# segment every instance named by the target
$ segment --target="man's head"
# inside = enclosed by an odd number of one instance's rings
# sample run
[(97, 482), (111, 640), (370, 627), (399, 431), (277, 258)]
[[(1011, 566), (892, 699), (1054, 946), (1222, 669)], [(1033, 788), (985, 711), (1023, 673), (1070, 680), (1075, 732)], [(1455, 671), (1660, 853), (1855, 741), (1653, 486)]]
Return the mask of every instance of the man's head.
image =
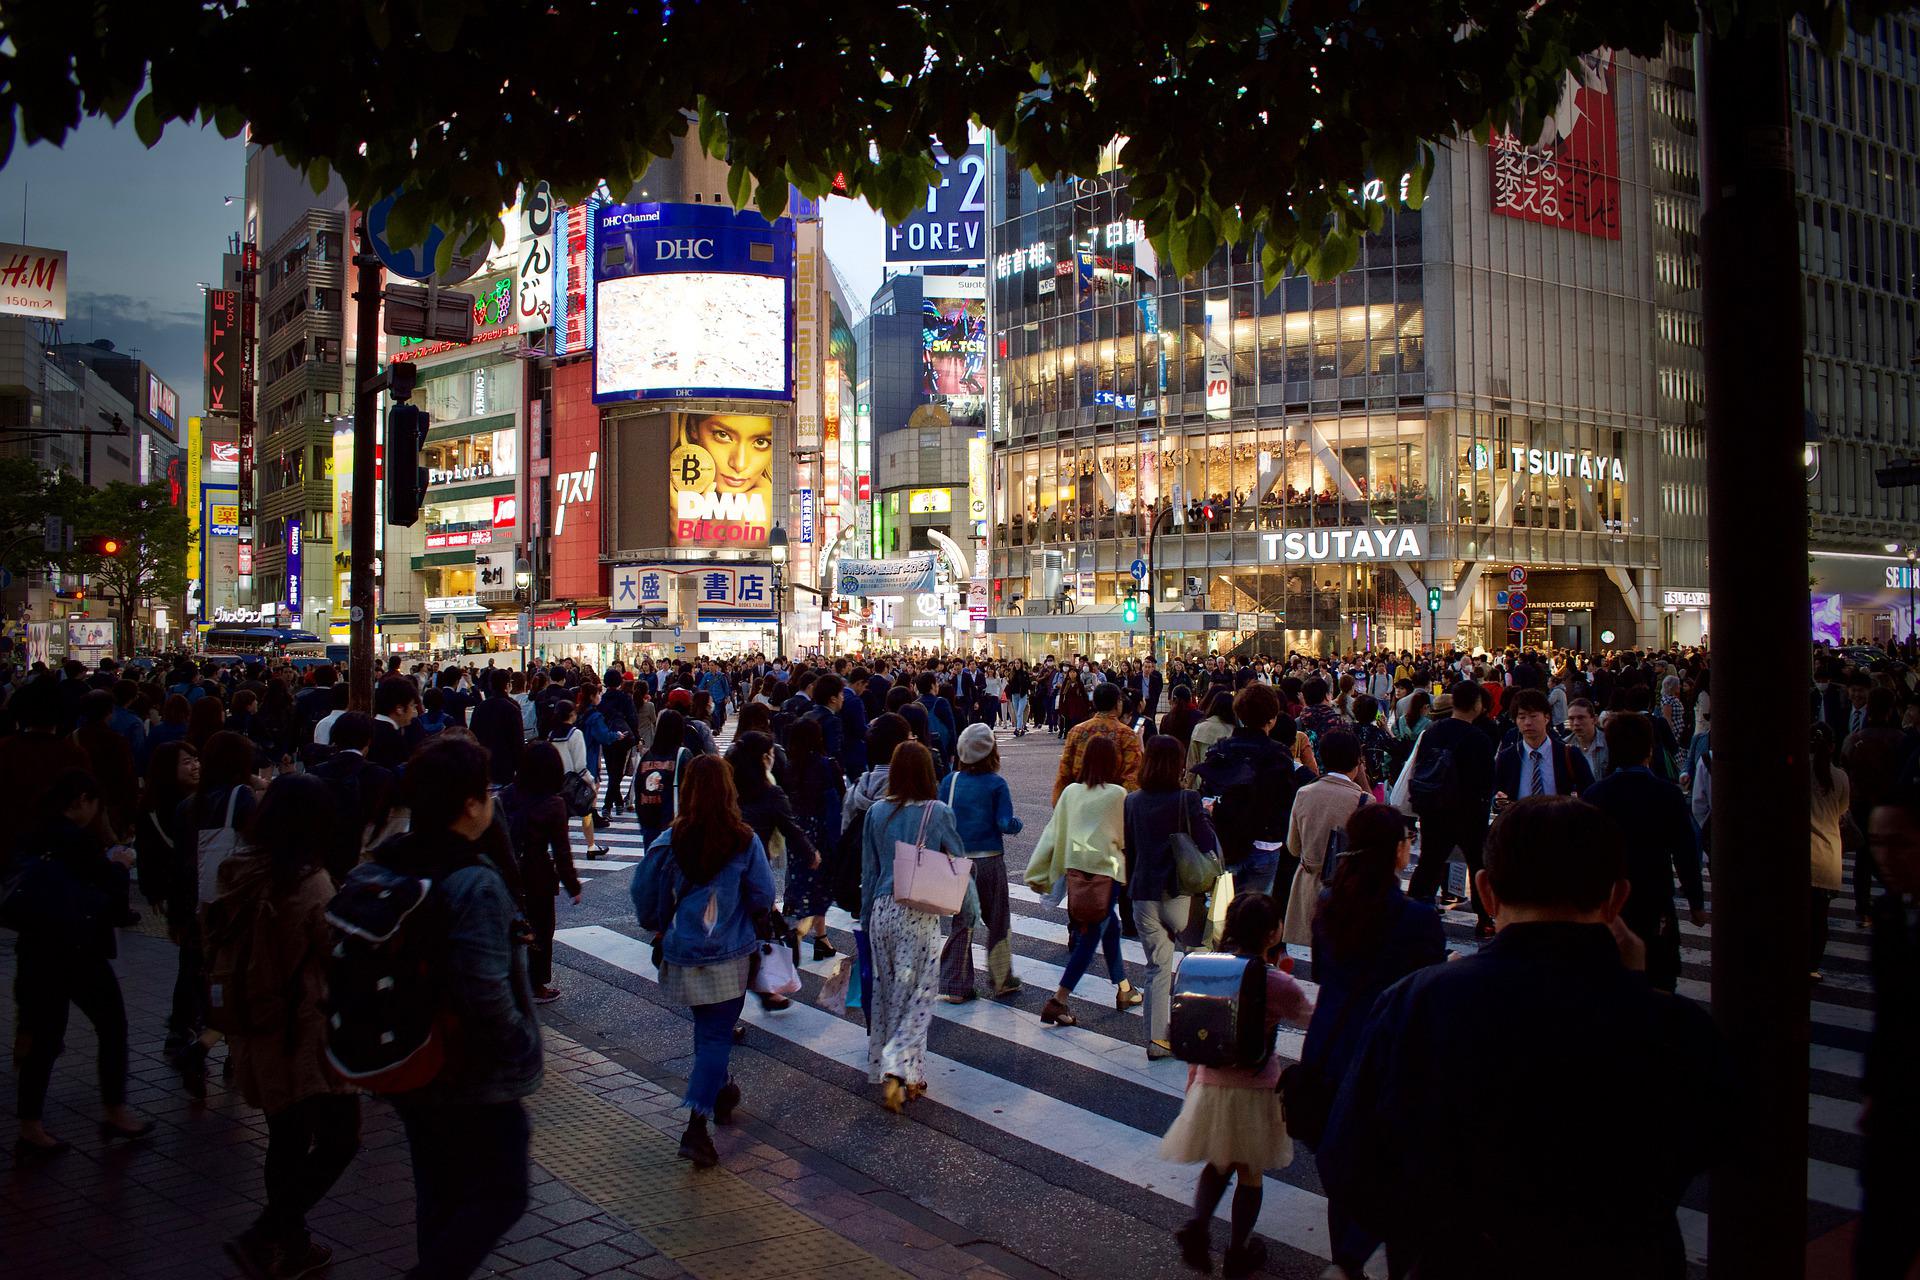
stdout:
[(1864, 710), (1867, 706), (1872, 686), (1871, 677), (1863, 672), (1857, 672), (1848, 679), (1848, 695), (1853, 708)]
[(1605, 731), (1609, 759), (1616, 770), (1646, 765), (1651, 758), (1654, 740), (1653, 722), (1646, 716), (1638, 713), (1620, 713), (1611, 718)]
[(819, 675), (812, 683), (811, 696), (816, 702), (832, 711), (838, 711), (841, 707), (844, 688), (844, 682), (840, 676), (830, 673)]
[(1330, 687), (1325, 679), (1316, 676), (1305, 681), (1300, 690), (1301, 696), (1306, 706), (1311, 707), (1324, 703), (1330, 694)]
[(1095, 687), (1092, 697), (1092, 703), (1094, 711), (1101, 714), (1111, 714), (1118, 710), (1120, 699), (1120, 689), (1112, 683), (1102, 683)]
[(1546, 740), (1550, 719), (1550, 705), (1545, 694), (1536, 689), (1529, 688), (1513, 692), (1510, 702), (1515, 724), (1528, 748), (1539, 747)]
[(1471, 720), (1476, 718), (1483, 699), (1483, 691), (1479, 685), (1469, 680), (1461, 680), (1451, 687), (1451, 712), (1456, 718)]
[(1249, 682), (1235, 696), (1232, 704), (1235, 721), (1244, 728), (1267, 732), (1279, 717), (1281, 709), (1278, 697), (1270, 685)]
[(1328, 775), (1339, 774), (1346, 775), (1359, 782), (1365, 778), (1360, 745), (1356, 735), (1342, 731), (1335, 731), (1327, 734), (1319, 742), (1318, 759), (1324, 773)]
[(1500, 927), (1536, 921), (1607, 923), (1617, 916), (1630, 888), (1619, 833), (1610, 816), (1595, 806), (1572, 796), (1535, 796), (1514, 802), (1495, 820), (1489, 832), (1484, 869), (1475, 875), (1482, 902)]
[(1583, 743), (1590, 743), (1594, 735), (1597, 725), (1594, 705), (1590, 699), (1578, 698), (1569, 703), (1567, 715), (1567, 725), (1572, 734)]
[(414, 682), (406, 676), (392, 675), (381, 679), (375, 690), (375, 713), (390, 719), (401, 728), (405, 728), (421, 712), (420, 696)]
[(923, 696), (932, 694), (935, 687), (935, 675), (929, 671), (922, 671), (915, 677), (914, 684), (915, 689)]
[(1875, 860), (1875, 866), (1888, 886), (1897, 894), (1920, 894), (1920, 787), (1909, 786), (1898, 790), (1883, 803), (1875, 807), (1869, 819), (1868, 842)]
[(376, 721), (364, 713), (346, 712), (335, 721), (330, 733), (330, 743), (340, 750), (352, 750), (364, 752), (372, 742)]
[(472, 841), (485, 831), (492, 820), (492, 801), (489, 789), (488, 752), (467, 736), (442, 732), (416, 751), (409, 760), (404, 774), (412, 825), (414, 832), (451, 832)]

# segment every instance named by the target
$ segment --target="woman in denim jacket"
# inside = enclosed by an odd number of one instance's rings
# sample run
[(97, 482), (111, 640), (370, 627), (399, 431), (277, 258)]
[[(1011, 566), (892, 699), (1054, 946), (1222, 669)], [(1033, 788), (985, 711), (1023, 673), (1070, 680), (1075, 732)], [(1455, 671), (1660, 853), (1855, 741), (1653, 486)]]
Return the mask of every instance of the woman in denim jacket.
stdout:
[(717, 756), (700, 756), (687, 763), (673, 825), (655, 840), (633, 877), (631, 894), (639, 925), (656, 932), (655, 957), (665, 1000), (690, 1006), (694, 1020), (694, 1060), (685, 1100), (692, 1112), (678, 1155), (705, 1169), (719, 1160), (706, 1122), (728, 1123), (742, 1096), (728, 1073), (734, 1026), (742, 1009), (760, 920), (775, 902), (774, 882), (762, 843), (741, 817), (731, 768)]

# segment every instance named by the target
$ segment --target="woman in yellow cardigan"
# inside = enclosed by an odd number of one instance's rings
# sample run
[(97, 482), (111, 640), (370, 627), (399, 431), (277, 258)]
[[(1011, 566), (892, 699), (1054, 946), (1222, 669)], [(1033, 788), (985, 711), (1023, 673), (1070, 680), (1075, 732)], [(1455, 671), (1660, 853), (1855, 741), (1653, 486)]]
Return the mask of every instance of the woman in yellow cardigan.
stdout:
[(1066, 1001), (1080, 978), (1090, 966), (1096, 950), (1104, 948), (1109, 971), (1117, 987), (1116, 1006), (1122, 1011), (1141, 1002), (1143, 997), (1128, 981), (1120, 947), (1120, 927), (1116, 909), (1119, 884), (1124, 883), (1124, 802), (1128, 791), (1120, 782), (1120, 755), (1111, 740), (1097, 737), (1087, 743), (1078, 780), (1064, 789), (1028, 863), (1025, 879), (1029, 887), (1045, 894), (1064, 876), (1069, 880), (1069, 914), (1076, 926), (1062, 983), (1040, 1013), (1043, 1024), (1066, 1026), (1078, 1024)]

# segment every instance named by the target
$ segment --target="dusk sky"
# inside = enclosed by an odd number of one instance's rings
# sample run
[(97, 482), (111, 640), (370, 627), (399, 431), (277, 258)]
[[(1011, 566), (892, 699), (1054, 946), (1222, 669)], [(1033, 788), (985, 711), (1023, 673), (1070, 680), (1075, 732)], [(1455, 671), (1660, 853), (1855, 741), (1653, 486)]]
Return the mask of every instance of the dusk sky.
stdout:
[[(203, 410), (203, 304), (197, 282), (216, 280), (227, 237), (239, 229), (241, 205), (225, 206), (222, 197), (242, 193), (245, 149), (239, 140), (223, 139), (216, 130), (172, 125), (152, 151), (142, 146), (130, 126), (88, 120), (59, 148), (43, 145), (17, 149), (0, 174), (0, 239), (68, 250), (70, 275), (69, 317), (62, 332), (67, 341), (85, 342), (102, 337), (151, 364), (180, 396), (184, 414)], [(826, 249), (862, 308), (881, 282), (884, 222), (864, 204), (837, 198), (827, 202)]]

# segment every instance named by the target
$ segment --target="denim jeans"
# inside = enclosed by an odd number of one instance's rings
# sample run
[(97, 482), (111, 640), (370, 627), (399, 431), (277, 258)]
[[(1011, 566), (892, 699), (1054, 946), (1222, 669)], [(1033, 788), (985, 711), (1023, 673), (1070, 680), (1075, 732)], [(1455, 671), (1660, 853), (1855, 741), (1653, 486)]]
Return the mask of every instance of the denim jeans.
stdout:
[(1080, 978), (1090, 969), (1096, 950), (1103, 950), (1112, 980), (1116, 985), (1127, 980), (1121, 949), (1121, 934), (1118, 916), (1110, 906), (1105, 922), (1099, 925), (1079, 927), (1071, 938), (1069, 956), (1061, 982), (1062, 988), (1072, 993)]
[(478, 1269), (494, 1245), (523, 1214), (528, 1202), (530, 1127), (525, 1105), (518, 1101), (486, 1104), (397, 1104), (410, 1146), (415, 1182), (418, 1262), (408, 1274), (410, 1280), (464, 1280)]
[(1009, 695), (1009, 710), (1012, 727), (1018, 732), (1024, 733), (1027, 727), (1028, 695), (1022, 694)]
[(693, 1006), (694, 1028), (694, 1064), (688, 1078), (686, 1102), (695, 1115), (712, 1117), (718, 1094), (729, 1078), (730, 1051), (733, 1045), (733, 1028), (744, 1006), (744, 995), (723, 1002)]
[(1174, 939), (1186, 928), (1193, 898), (1181, 896), (1160, 900), (1134, 901), (1133, 912), (1140, 942), (1146, 956), (1146, 969), (1142, 984), (1149, 1042), (1167, 1040), (1171, 988), (1173, 977)]
[(359, 1096), (354, 1094), (319, 1093), (308, 1096), (268, 1116), (268, 1144), (265, 1159), (266, 1206), (254, 1227), (267, 1241), (299, 1248), (308, 1242), (306, 1217), (332, 1187), (359, 1151), (360, 1127)]

